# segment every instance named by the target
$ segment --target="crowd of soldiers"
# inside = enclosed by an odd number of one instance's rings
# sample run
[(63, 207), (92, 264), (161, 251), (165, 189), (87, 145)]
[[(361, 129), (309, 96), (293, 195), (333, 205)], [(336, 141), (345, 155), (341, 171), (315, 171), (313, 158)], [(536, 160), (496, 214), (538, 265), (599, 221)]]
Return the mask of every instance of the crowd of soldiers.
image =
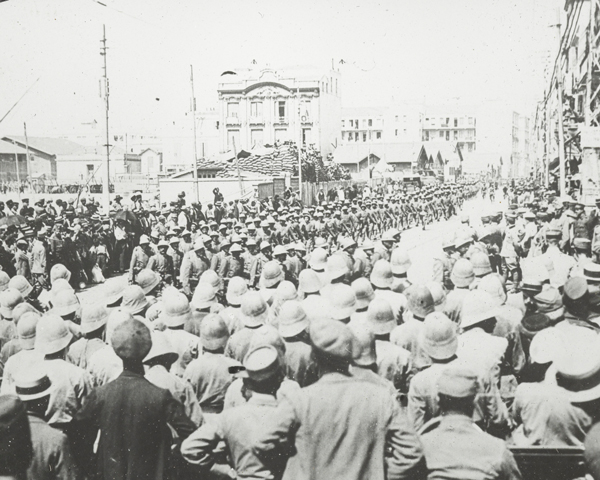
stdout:
[[(460, 215), (464, 200), (481, 201), (481, 183), (430, 186), (412, 193), (391, 189), (304, 207), (292, 192), (282, 198), (225, 203), (217, 190), (213, 205), (185, 204), (185, 196), (160, 209), (143, 204), (138, 194), (125, 206), (117, 198), (105, 219), (93, 201), (83, 207), (38, 202), (32, 212), (11, 204), (2, 216), (21, 215), (29, 220), (26, 225), (11, 224), (3, 230), (0, 279), (0, 476), (16, 479), (339, 479), (407, 479), (522, 478), (511, 446), (585, 447), (590, 472), (598, 478), (600, 383), (600, 200), (594, 210), (570, 197), (560, 198), (534, 184), (524, 183), (506, 192), (508, 208), (496, 210), (493, 203), (479, 219)], [(446, 221), (440, 251), (428, 251), (432, 265), (414, 262), (401, 240), (403, 230), (437, 220)], [(94, 298), (83, 301), (76, 290), (98, 272), (102, 274), (128, 272), (94, 288)], [(63, 234), (62, 254), (78, 259), (68, 264), (52, 247), (55, 232)], [(85, 235), (92, 242), (85, 252), (77, 246)]]

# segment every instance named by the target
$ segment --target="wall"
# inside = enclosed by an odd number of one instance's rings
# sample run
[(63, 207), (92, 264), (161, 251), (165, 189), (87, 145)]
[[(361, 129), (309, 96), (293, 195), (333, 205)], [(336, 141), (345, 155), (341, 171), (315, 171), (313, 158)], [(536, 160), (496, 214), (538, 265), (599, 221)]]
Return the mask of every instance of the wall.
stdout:
[[(85, 154), (78, 156), (58, 156), (56, 163), (56, 175), (57, 183), (63, 184), (83, 182), (87, 182), (88, 178), (88, 165), (92, 165), (95, 178), (91, 183), (102, 183), (104, 168), (105, 157), (93, 154)], [(127, 173), (124, 164), (122, 157), (110, 157), (110, 173), (111, 181), (114, 179), (115, 175)]]
[[(17, 180), (15, 155), (11, 154), (0, 154), (0, 180), (10, 180), (15, 181)], [(18, 154), (19, 163), (18, 167), (20, 180), (25, 180), (27, 177), (27, 169), (26, 154)]]
[(43, 175), (48, 179), (52, 178), (56, 178), (56, 161), (53, 159), (48, 159), (34, 154), (30, 152), (30, 161), (32, 177), (37, 178)]
[[(199, 199), (202, 204), (212, 203), (214, 199), (213, 189), (218, 187), (227, 202), (240, 198), (240, 188), (238, 179), (227, 179), (220, 178), (216, 179), (206, 179), (198, 181)], [(184, 191), (190, 202), (195, 201), (195, 187), (193, 179), (159, 179), (159, 193), (161, 202), (169, 202), (177, 199), (178, 193)], [(265, 183), (265, 178), (246, 178), (242, 180), (242, 188), (244, 196), (252, 196), (260, 183)]]

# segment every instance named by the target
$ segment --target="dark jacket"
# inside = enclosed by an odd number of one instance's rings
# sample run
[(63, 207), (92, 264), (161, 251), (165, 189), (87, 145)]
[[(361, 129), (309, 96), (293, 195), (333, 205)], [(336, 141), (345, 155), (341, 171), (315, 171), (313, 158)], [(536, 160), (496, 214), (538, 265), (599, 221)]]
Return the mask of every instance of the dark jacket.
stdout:
[(183, 405), (172, 397), (169, 391), (156, 387), (141, 375), (125, 370), (117, 379), (93, 391), (74, 421), (74, 432), (79, 441), (79, 447), (83, 448), (85, 456), (78, 456), (85, 461), (88, 457), (99, 429), (101, 433), (95, 466), (98, 479), (117, 480), (142, 480), (151, 479), (160, 480), (164, 478), (169, 459), (168, 457), (172, 441), (169, 426), (177, 432), (180, 439), (184, 439), (196, 429), (195, 425), (185, 414)]

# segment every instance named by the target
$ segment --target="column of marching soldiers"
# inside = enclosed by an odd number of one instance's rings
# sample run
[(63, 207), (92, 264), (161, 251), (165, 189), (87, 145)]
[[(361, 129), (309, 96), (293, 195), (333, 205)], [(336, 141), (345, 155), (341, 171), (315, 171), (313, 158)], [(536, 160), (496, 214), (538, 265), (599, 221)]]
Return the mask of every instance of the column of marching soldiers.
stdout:
[[(218, 223), (199, 223), (192, 233), (175, 225), (140, 235), (126, 276), (113, 278), (81, 300), (71, 283), (72, 272), (62, 263), (51, 265), (48, 278), (0, 271), (0, 395), (0, 476), (17, 479), (53, 479), (243, 478), (247, 479), (522, 478), (510, 446), (585, 447), (590, 472), (597, 477), (600, 432), (594, 425), (600, 416), (600, 200), (592, 210), (570, 197), (559, 198), (529, 182), (505, 195), (509, 209), (487, 213), (475, 220), (454, 215), (468, 198), (478, 202), (479, 185), (430, 187), (414, 195), (420, 203), (412, 223), (399, 194), (322, 205), (257, 212), (256, 218), (231, 212)], [(401, 243), (402, 227), (423, 226), (429, 221), (445, 220), (441, 251), (427, 251), (433, 266), (416, 264)], [(371, 203), (386, 212), (374, 223)], [(306, 215), (298, 236), (289, 226)], [(323, 217), (341, 218), (336, 232)]]

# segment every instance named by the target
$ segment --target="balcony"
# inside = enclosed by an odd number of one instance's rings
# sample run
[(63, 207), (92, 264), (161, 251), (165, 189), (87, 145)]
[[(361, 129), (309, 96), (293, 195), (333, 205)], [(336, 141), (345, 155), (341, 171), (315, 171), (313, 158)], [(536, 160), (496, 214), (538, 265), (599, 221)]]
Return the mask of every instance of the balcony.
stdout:
[(277, 125), (288, 125), (288, 121), (287, 117), (276, 117), (274, 120), (274, 124)]
[(227, 117), (226, 120), (226, 125), (240, 125), (241, 123), (240, 119), (237, 117)]
[(251, 116), (249, 121), (250, 125), (264, 125), (265, 123), (264, 118), (261, 116)]

